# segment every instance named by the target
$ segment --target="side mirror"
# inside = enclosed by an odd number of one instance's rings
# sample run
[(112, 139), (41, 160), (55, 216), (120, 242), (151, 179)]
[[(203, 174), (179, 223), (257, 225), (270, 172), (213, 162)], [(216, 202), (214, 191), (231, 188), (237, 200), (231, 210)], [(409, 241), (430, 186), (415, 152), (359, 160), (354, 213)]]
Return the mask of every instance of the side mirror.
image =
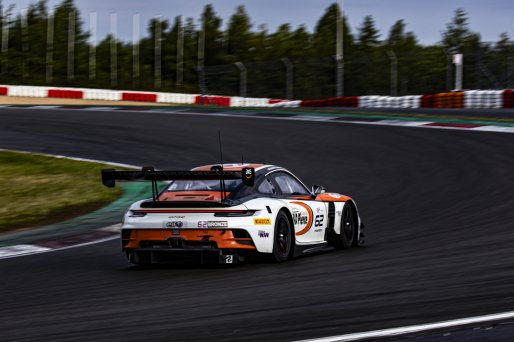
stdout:
[(319, 185), (314, 185), (311, 187), (311, 191), (314, 195), (318, 195), (324, 193), (325, 193), (325, 188), (323, 186)]

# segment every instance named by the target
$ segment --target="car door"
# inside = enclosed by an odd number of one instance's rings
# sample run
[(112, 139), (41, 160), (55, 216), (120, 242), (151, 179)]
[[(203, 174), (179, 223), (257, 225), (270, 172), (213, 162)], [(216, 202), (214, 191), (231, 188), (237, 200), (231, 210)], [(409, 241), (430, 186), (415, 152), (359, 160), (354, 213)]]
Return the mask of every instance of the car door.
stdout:
[(292, 215), (296, 241), (300, 243), (311, 243), (324, 241), (325, 234), (325, 230), (327, 226), (327, 210), (324, 203), (311, 198), (311, 193), (302, 183), (289, 173), (280, 171), (273, 174), (273, 180), (279, 191), (279, 197), (289, 200), (289, 206)]

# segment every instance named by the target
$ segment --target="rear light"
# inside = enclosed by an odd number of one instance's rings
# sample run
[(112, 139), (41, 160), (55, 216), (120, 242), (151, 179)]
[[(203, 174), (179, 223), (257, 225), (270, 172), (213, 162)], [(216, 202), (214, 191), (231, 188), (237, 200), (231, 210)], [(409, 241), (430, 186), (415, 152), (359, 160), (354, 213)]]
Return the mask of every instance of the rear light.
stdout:
[(247, 210), (245, 211), (229, 211), (223, 212), (221, 211), (214, 214), (215, 217), (245, 217), (252, 216), (254, 215), (256, 211), (254, 210)]
[(142, 212), (137, 210), (130, 210), (129, 218), (130, 217), (142, 217), (146, 216), (147, 213), (146, 212)]

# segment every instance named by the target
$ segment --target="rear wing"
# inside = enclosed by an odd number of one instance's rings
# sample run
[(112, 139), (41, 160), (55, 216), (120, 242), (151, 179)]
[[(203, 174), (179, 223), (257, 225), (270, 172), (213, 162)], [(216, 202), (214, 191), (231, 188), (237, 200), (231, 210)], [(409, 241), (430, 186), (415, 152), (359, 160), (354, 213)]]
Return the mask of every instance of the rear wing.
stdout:
[(150, 181), (155, 182), (160, 181), (183, 180), (226, 180), (241, 179), (244, 184), (248, 186), (253, 186), (255, 179), (255, 172), (254, 168), (244, 168), (240, 171), (222, 171), (221, 168), (212, 167), (211, 171), (156, 171), (151, 167), (145, 167), (140, 171), (117, 171), (114, 169), (103, 169), (101, 172), (103, 184), (107, 187), (114, 187), (116, 183), (116, 180), (125, 181)]
[(221, 202), (227, 199), (224, 181), (227, 180), (241, 179), (243, 183), (248, 186), (253, 186), (255, 181), (255, 168), (244, 168), (240, 171), (224, 171), (222, 166), (213, 166), (210, 171), (155, 171), (153, 167), (143, 167), (141, 171), (117, 171), (114, 169), (105, 169), (101, 170), (102, 182), (106, 187), (115, 187), (116, 180), (125, 181), (152, 181), (152, 198), (155, 203), (158, 199), (157, 181), (186, 180), (219, 180), (220, 184)]

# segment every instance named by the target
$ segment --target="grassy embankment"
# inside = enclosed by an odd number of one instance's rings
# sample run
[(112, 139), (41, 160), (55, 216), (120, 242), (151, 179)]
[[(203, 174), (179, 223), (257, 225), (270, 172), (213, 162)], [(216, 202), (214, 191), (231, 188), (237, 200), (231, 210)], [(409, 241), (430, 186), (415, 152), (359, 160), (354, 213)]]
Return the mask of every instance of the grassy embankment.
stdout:
[(0, 233), (20, 228), (29, 228), (59, 222), (98, 209), (119, 197), (123, 191), (118, 187), (113, 189), (104, 187), (101, 182), (100, 169), (110, 167), (102, 164), (77, 161), (38, 155), (5, 151), (0, 151)]

